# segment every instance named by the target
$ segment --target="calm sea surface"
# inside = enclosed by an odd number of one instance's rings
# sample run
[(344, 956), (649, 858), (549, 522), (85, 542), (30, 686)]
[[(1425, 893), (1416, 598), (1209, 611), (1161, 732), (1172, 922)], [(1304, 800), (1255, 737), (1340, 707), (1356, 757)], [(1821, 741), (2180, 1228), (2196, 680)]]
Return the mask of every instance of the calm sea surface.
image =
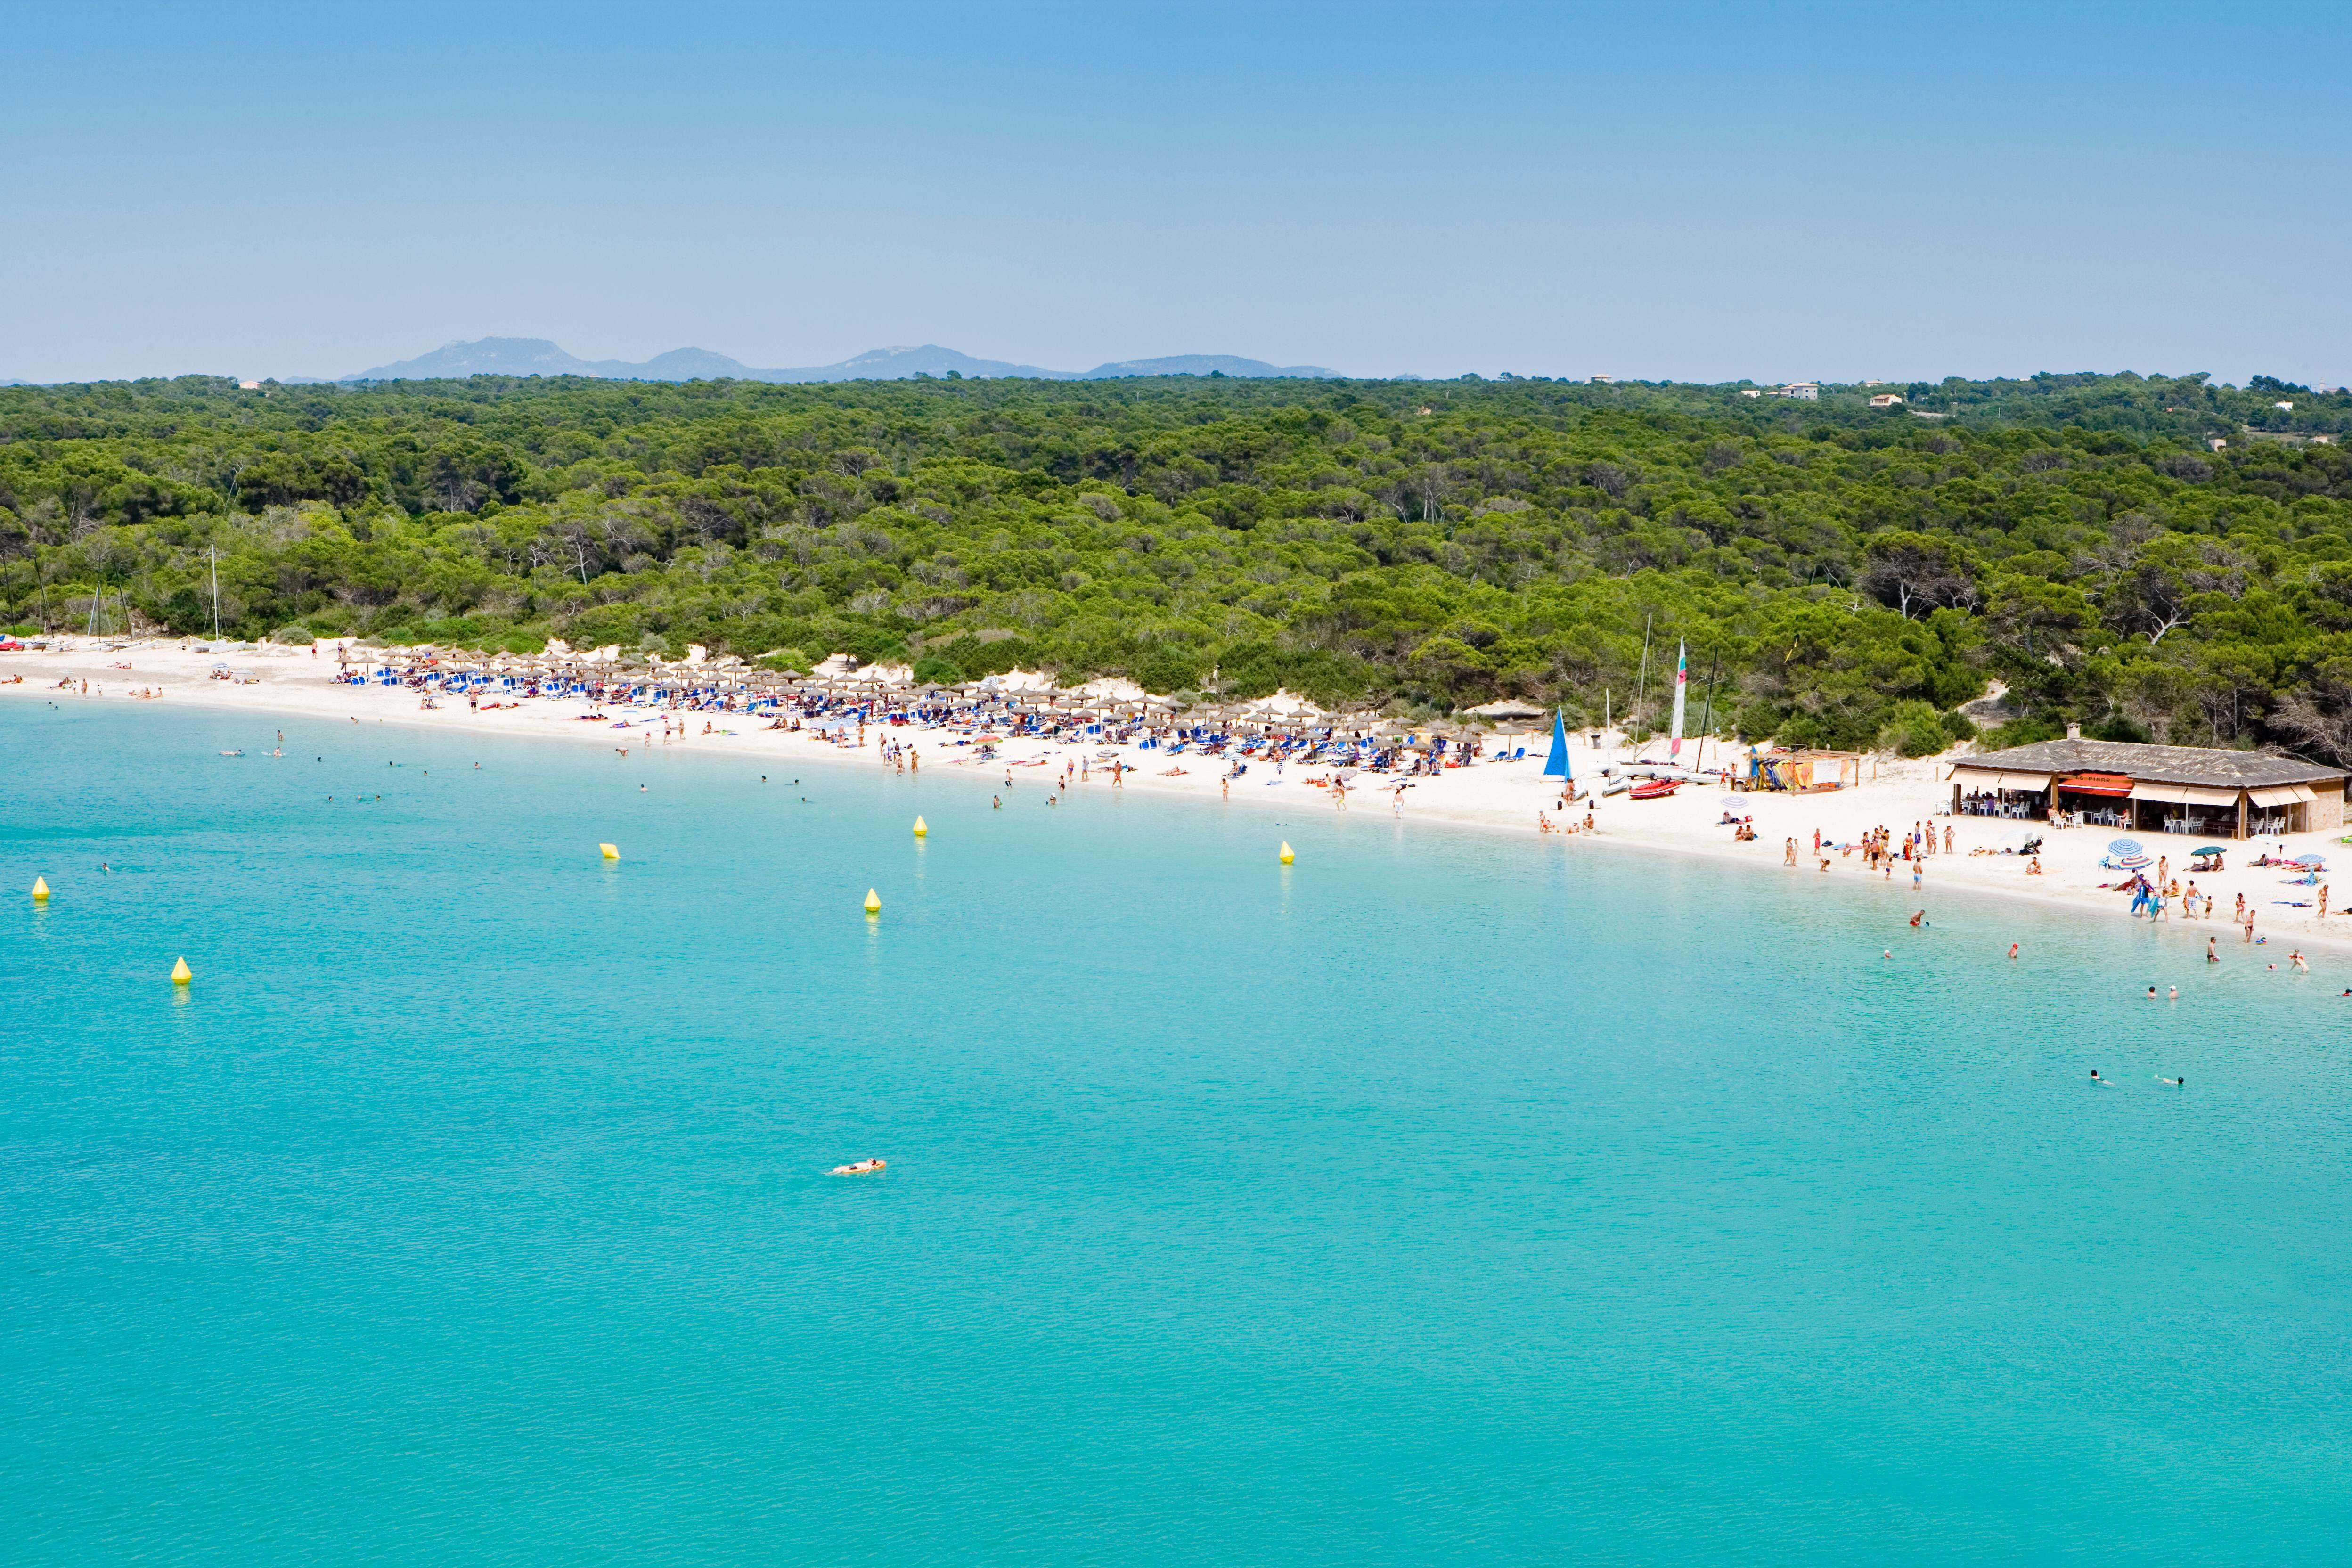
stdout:
[[(0, 1531), (8, 1563), (1449, 1563), (2343, 1562), (2352, 1552), (2352, 1008), (2343, 961), (2294, 978), (2242, 953), (2209, 973), (2195, 937), (1947, 898), (1912, 931), (1907, 890), (1399, 826), (1368, 798), (1350, 818), (1119, 798), (1098, 784), (1049, 811), (1039, 781), (875, 773), (296, 724), (201, 714), (16, 703), (0, 707)], [(878, 1179), (824, 1174), (870, 1153), (891, 1162)]]

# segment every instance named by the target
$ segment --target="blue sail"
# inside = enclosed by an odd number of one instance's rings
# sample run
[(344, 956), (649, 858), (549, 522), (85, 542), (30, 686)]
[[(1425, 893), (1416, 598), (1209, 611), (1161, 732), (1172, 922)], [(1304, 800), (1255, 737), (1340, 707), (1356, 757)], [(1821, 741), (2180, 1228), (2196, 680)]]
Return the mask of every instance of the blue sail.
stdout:
[(1562, 710), (1555, 709), (1555, 728), (1550, 749), (1541, 776), (1547, 777), (1557, 776), (1566, 781), (1571, 779), (1567, 741)]

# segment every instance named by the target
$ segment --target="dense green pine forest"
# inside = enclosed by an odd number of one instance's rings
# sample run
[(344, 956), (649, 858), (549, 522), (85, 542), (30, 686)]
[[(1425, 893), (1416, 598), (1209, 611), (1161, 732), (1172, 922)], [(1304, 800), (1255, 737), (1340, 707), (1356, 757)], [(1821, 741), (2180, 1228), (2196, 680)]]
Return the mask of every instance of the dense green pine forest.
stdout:
[(1069, 678), (1126, 672), (1156, 691), (1257, 696), (1278, 687), (1426, 716), (1508, 694), (1566, 705), (1572, 719), (1630, 711), (1650, 636), (1649, 720), (1663, 713), (1662, 662), (1686, 638), (1697, 691), (1720, 664), (1718, 707), (1749, 738), (1926, 752), (1972, 731), (1955, 708), (2000, 686), (2000, 739), (2034, 739), (2074, 720), (2096, 735), (2295, 748), (2352, 761), (2352, 397), (2261, 379), (2240, 390), (2192, 377), (2051, 375), (2019, 381), (1824, 388), (1818, 402), (1743, 395), (1739, 387), (1537, 381), (908, 381), (811, 385), (503, 379), (248, 389), (215, 378), (0, 390), (0, 619), (25, 628), (212, 630), (211, 552), (224, 632), (535, 649), (548, 637), (675, 652), (690, 641), (799, 667), (834, 651), (911, 659), (927, 680), (1043, 665)]

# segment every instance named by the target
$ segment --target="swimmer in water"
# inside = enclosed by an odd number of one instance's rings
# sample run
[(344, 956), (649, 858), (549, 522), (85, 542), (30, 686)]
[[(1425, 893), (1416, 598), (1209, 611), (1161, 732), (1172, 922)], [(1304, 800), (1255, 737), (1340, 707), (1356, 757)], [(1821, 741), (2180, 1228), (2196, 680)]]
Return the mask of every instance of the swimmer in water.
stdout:
[(2008, 952), (2008, 957), (2013, 961), (2019, 957), (2019, 944), (2012, 942)]
[(1915, 911), (1909, 921), (1910, 926), (1916, 929), (1920, 928), (1926, 923), (1924, 910)]
[(2113, 1087), (2112, 1081), (2102, 1079), (2097, 1069), (2090, 1069), (2089, 1077), (2093, 1081), (2105, 1087)]
[(2177, 1002), (2179, 994), (2177, 985), (2168, 986), (2168, 1000)]
[(834, 1168), (829, 1173), (837, 1174), (852, 1174), (877, 1173), (887, 1168), (887, 1161), (879, 1158), (871, 1158), (866, 1161)]
[(2177, 1087), (2185, 1086), (2185, 1076), (2177, 1078), (2167, 1078), (2160, 1074), (2156, 1076), (2158, 1082)]
[(2147, 999), (2151, 1000), (2157, 999), (2157, 987), (2152, 984), (2147, 990)]

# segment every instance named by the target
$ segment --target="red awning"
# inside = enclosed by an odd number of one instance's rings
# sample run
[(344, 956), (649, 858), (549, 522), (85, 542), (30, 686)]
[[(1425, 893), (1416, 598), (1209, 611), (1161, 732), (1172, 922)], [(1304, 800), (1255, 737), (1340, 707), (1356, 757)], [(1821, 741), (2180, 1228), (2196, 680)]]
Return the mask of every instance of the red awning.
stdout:
[(2058, 781), (2057, 787), (2060, 791), (2114, 797), (2128, 797), (2133, 787), (2133, 781), (2129, 776), (2109, 773), (2083, 773)]

